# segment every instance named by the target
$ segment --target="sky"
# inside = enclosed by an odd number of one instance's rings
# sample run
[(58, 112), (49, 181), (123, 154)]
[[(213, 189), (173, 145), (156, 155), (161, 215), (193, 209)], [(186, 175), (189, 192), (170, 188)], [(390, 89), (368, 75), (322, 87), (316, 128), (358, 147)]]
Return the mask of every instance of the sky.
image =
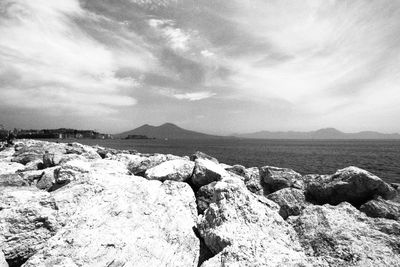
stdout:
[(388, 133), (400, 131), (400, 1), (384, 0), (322, 0), (316, 1), (254, 0), (7, 0), (0, 0), (0, 123), (9, 128), (60, 128), (95, 129), (102, 132), (117, 133), (146, 124), (159, 125), (169, 121), (184, 128), (216, 134), (247, 133), (261, 130), (278, 131), (306, 131), (332, 127), (348, 132), (374, 130)]

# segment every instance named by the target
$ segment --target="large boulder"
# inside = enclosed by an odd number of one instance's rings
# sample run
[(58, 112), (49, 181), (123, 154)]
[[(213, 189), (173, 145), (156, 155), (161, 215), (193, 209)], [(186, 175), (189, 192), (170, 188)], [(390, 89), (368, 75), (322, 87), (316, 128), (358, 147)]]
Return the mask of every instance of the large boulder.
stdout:
[(196, 199), (197, 207), (199, 214), (203, 214), (205, 211), (213, 201), (214, 194), (214, 190), (215, 184), (218, 182), (213, 182), (206, 185), (200, 187), (198, 191), (196, 193)]
[(85, 158), (89, 160), (94, 160), (101, 159), (100, 155), (97, 153), (97, 149), (93, 147), (88, 146), (77, 143), (69, 143), (65, 148), (66, 152), (64, 153), (69, 154), (75, 154), (80, 155)]
[(328, 266), (399, 266), (400, 260), (399, 248), (400, 246), (400, 224), (394, 221), (383, 219), (371, 219), (348, 203), (344, 202), (335, 207), (328, 204), (321, 206), (310, 205), (305, 208), (300, 216), (296, 217), (289, 217), (288, 221), (293, 225), (308, 256), (323, 262)]
[(0, 177), (0, 187), (9, 186), (29, 186), (28, 182), (24, 179), (17, 173), (13, 173), (15, 174), (1, 174)]
[(245, 177), (244, 175), (245, 181), (246, 187), (247, 187), (249, 191), (258, 195), (266, 195), (270, 192), (266, 190), (265, 189), (265, 184), (262, 178), (261, 178), (259, 169), (255, 167), (251, 167), (253, 168), (249, 168), (245, 169)]
[(301, 189), (303, 188), (303, 184), (301, 179), (301, 175), (291, 169), (285, 168), (281, 168), (269, 166), (265, 166), (260, 168), (260, 176), (264, 183), (265, 187), (266, 193), (272, 193), (279, 190), (284, 188), (291, 187)]
[(194, 167), (194, 162), (182, 159), (175, 159), (177, 160), (172, 160), (164, 162), (156, 166), (146, 170), (145, 175), (146, 178), (152, 180), (158, 180), (160, 181), (171, 180), (183, 182), (190, 178), (192, 176)]
[(299, 215), (304, 208), (307, 204), (305, 195), (303, 190), (298, 189), (294, 188), (284, 188), (266, 196), (269, 199), (277, 203), (280, 207), (279, 214), (285, 219), (291, 216)]
[(377, 198), (369, 201), (364, 204), (360, 207), (361, 212), (362, 211), (370, 217), (373, 217), (378, 218), (376, 217), (391, 219), (396, 220), (400, 220), (400, 203), (388, 200), (386, 200), (381, 197), (377, 197)]
[(380, 196), (387, 200), (395, 197), (396, 191), (393, 187), (386, 183), (378, 177), (369, 172), (356, 167), (348, 167), (337, 171), (334, 175), (324, 175), (315, 177), (309, 181), (307, 181), (306, 192), (307, 190), (307, 197), (312, 201), (318, 204), (322, 204), (327, 203), (335, 205), (345, 201), (357, 206), (358, 206), (372, 199), (376, 196)]
[(89, 162), (82, 160), (72, 160), (62, 164), (62, 165), (57, 171), (55, 177), (56, 182), (60, 184), (69, 182), (73, 180), (79, 180), (81, 176), (89, 172), (90, 170), (90, 166), (91, 166)]
[(5, 258), (4, 254), (0, 249), (0, 267), (9, 267), (9, 266)]
[(194, 170), (191, 181), (195, 187), (200, 187), (215, 181), (219, 181), (225, 177), (227, 177), (231, 176), (227, 171), (218, 164), (210, 160), (206, 159), (196, 159), (195, 161), (195, 165)]
[(10, 265), (15, 266), (19, 266), (35, 253), (46, 245), (46, 241), (59, 229), (59, 225), (57, 221), (57, 207), (54, 200), (48, 192), (42, 191), (32, 187), (2, 187), (0, 190), (0, 248), (4, 253), (6, 258)]
[(166, 161), (176, 159), (180, 159), (180, 157), (169, 155), (158, 154), (154, 154), (149, 156), (139, 155), (136, 157), (132, 157), (128, 165), (128, 169), (132, 174), (137, 175), (144, 175), (145, 171)]
[(60, 167), (54, 167), (50, 168), (44, 169), (41, 176), (38, 180), (36, 184), (36, 187), (40, 189), (48, 191), (52, 191), (53, 187), (56, 183), (56, 179), (58, 171), (59, 171)]
[(12, 161), (20, 163), (24, 165), (28, 164), (30, 162), (39, 160), (43, 160), (43, 157), (47, 151), (47, 153), (55, 153), (64, 154), (66, 151), (65, 144), (61, 144), (52, 142), (48, 142), (32, 140), (25, 140), (27, 141), (17, 143), (15, 147), (15, 152)]
[(198, 159), (204, 159), (209, 160), (215, 163), (215, 164), (219, 164), (218, 160), (217, 159), (202, 152), (198, 151), (196, 152), (190, 156), (190, 160), (192, 161), (196, 161)]
[(25, 166), (19, 163), (8, 161), (0, 161), (0, 175), (3, 174), (11, 174), (24, 169), (25, 167)]
[(73, 181), (64, 187), (52, 193), (57, 202), (61, 212), (65, 209), (69, 209), (65, 221), (65, 226), (52, 238), (47, 242), (45, 247), (29, 259), (24, 266), (130, 266), (197, 266), (199, 255), (200, 243), (193, 230), (196, 225), (197, 214), (195, 200), (193, 192), (188, 184), (174, 181), (161, 182), (147, 179), (141, 177), (121, 174), (119, 170), (116, 174), (109, 170), (105, 160), (101, 160), (96, 167), (97, 171), (86, 174), (87, 178), (83, 181)]
[(301, 247), (296, 234), (292, 228), (281, 218), (277, 211), (278, 207), (275, 203), (264, 198), (264, 202), (259, 201), (258, 197), (247, 190), (243, 183), (228, 183), (222, 181), (215, 183), (214, 190), (214, 201), (200, 218), (198, 228), (201, 236), (210, 250), (217, 255), (202, 264), (202, 266), (264, 266), (266, 263), (269, 266), (294, 266), (307, 265), (308, 260)]

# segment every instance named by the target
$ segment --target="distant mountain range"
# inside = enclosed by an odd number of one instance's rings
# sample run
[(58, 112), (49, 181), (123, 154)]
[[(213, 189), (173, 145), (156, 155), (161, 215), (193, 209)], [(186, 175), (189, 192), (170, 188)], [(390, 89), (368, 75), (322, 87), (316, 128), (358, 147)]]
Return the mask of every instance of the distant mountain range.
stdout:
[(253, 133), (234, 135), (237, 137), (242, 138), (265, 139), (321, 139), (319, 140), (328, 139), (360, 139), (358, 140), (367, 139), (400, 139), (400, 134), (396, 133), (390, 134), (385, 134), (377, 132), (371, 131), (364, 131), (356, 133), (345, 133), (338, 130), (334, 128), (326, 128), (318, 130), (307, 132), (288, 131), (286, 132), (278, 132), (262, 131)]
[(201, 133), (184, 129), (174, 124), (170, 123), (166, 123), (159, 126), (154, 126), (146, 124), (135, 129), (115, 135), (115, 137), (120, 138), (125, 138), (130, 135), (144, 135), (150, 138), (163, 139), (167, 138), (170, 139), (208, 139), (223, 138), (220, 136), (218, 136)]
[(238, 134), (230, 136), (216, 136), (184, 129), (172, 123), (166, 123), (159, 126), (154, 126), (146, 124), (135, 129), (115, 135), (113, 137), (121, 138), (125, 138), (130, 135), (143, 135), (149, 138), (164, 139), (166, 138), (171, 139), (207, 139), (230, 138), (241, 138), (264, 139), (303, 139), (310, 140), (315, 139), (319, 140), (330, 139), (356, 139), (360, 140), (365, 139), (400, 139), (400, 134), (396, 133), (390, 134), (386, 134), (370, 131), (366, 131), (355, 133), (345, 133), (333, 128), (327, 128), (314, 131), (306, 132), (289, 131), (285, 132), (277, 132), (263, 131), (245, 134)]

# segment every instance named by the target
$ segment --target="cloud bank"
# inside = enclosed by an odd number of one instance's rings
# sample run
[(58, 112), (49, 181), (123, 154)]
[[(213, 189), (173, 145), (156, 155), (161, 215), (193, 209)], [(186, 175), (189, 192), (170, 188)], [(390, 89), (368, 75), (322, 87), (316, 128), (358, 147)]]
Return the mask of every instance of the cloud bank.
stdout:
[(400, 80), (400, 4), (395, 1), (384, 0), (328, 1), (319, 0), (301, 1), (252, 0), (248, 1), (191, 1), (53, 0), (5, 0), (0, 2), (0, 121), (10, 127), (87, 127), (116, 132), (147, 123), (156, 124), (171, 121), (193, 129), (214, 132), (246, 132), (254, 130), (308, 130), (330, 126), (346, 131), (375, 130), (390, 132), (399, 131), (400, 111), (400, 93), (397, 87)]

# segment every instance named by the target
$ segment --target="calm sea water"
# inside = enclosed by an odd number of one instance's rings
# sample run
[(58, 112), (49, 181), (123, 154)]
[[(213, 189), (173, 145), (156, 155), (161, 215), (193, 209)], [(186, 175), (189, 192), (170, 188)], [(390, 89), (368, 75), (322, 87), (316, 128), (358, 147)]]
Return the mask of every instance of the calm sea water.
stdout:
[(400, 141), (373, 141), (335, 140), (331, 141), (321, 140), (258, 140), (244, 139), (208, 140), (103, 140), (79, 139), (78, 142), (90, 145), (97, 145), (119, 149), (134, 149), (142, 153), (167, 153), (181, 156), (190, 155), (196, 151), (201, 151), (215, 157), (221, 162), (228, 164), (240, 164), (248, 167), (269, 165), (274, 166), (291, 168), (302, 174), (309, 174), (313, 173), (326, 174), (334, 173), (338, 169), (350, 166), (356, 166), (368, 170), (386, 181), (400, 183)]

